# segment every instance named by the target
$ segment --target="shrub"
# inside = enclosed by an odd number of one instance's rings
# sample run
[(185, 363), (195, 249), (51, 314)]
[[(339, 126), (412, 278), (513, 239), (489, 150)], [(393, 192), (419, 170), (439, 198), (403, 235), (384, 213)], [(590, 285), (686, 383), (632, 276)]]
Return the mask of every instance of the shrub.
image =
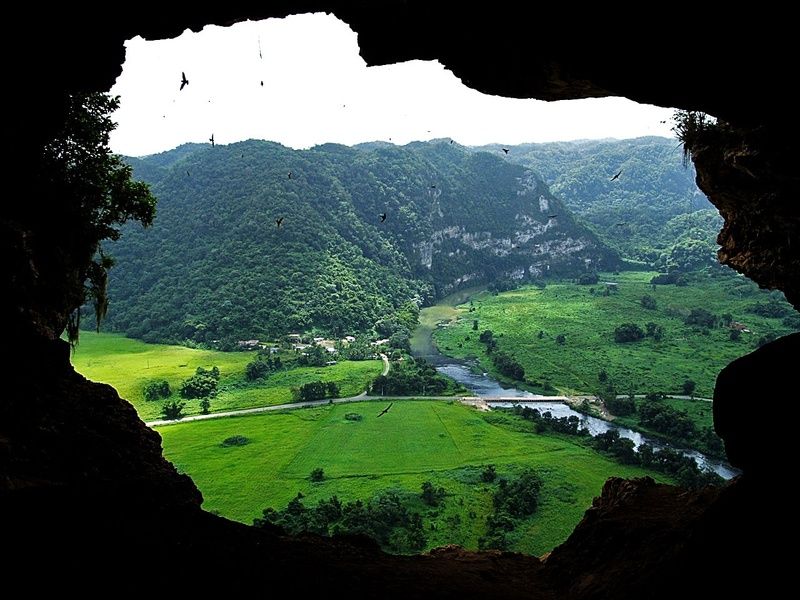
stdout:
[(486, 466), (483, 470), (481, 474), (481, 481), (488, 483), (494, 482), (497, 476), (496, 470), (494, 465), (491, 464)]
[(210, 372), (205, 370), (200, 367), (195, 375), (182, 382), (180, 388), (180, 396), (187, 399), (212, 397), (216, 395), (217, 391), (218, 377), (212, 376)]
[(651, 296), (643, 295), (640, 301), (642, 307), (649, 310), (655, 310), (657, 307), (656, 299)]
[(171, 394), (171, 390), (169, 384), (166, 380), (157, 380), (149, 383), (144, 387), (143, 394), (146, 401), (155, 401), (160, 399), (169, 397)]
[(169, 420), (173, 420), (178, 419), (182, 416), (182, 411), (185, 405), (185, 402), (179, 402), (174, 400), (163, 403), (165, 404), (162, 407), (161, 412), (164, 418)]
[(231, 436), (225, 439), (221, 444), (222, 447), (240, 446), (246, 445), (250, 441), (247, 437), (240, 435), (234, 435), (236, 436)]
[(566, 340), (565, 335), (563, 334), (558, 334), (555, 339), (556, 343), (559, 345), (564, 345)]
[(706, 309), (700, 308), (694, 308), (684, 320), (687, 325), (696, 325), (708, 328), (714, 327), (717, 321), (717, 317)]
[(644, 333), (638, 325), (633, 323), (625, 323), (614, 329), (614, 338), (616, 343), (626, 343), (640, 340), (644, 338)]
[(424, 503), (430, 506), (438, 506), (444, 498), (446, 494), (446, 492), (443, 487), (435, 488), (430, 481), (424, 481), (421, 487), (422, 491), (421, 498)]
[(344, 417), (346, 420), (355, 422), (360, 421), (363, 419), (362, 415), (361, 415), (357, 413), (346, 413)]
[(323, 468), (317, 467), (311, 471), (309, 478), (312, 482), (319, 482), (324, 480), (324, 472)]

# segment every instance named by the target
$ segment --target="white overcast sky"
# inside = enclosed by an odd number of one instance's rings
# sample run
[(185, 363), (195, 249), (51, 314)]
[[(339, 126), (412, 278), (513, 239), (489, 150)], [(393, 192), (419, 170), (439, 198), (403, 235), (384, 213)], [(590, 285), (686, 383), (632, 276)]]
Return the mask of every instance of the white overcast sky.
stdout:
[[(199, 33), (187, 32), (172, 40), (146, 41), (138, 37), (127, 42), (123, 72), (110, 92), (121, 97), (121, 107), (114, 116), (120, 125), (110, 138), (113, 151), (135, 157), (165, 151), (187, 142), (206, 142), (213, 132), (216, 142), (223, 144), (252, 138), (276, 141), (294, 148), (305, 148), (330, 141), (350, 145), (366, 141), (389, 140), (397, 144), (448, 137), (463, 145), (504, 144), (599, 138), (628, 138), (649, 135), (671, 137), (671, 109), (642, 105), (620, 98), (592, 99), (555, 102), (510, 99), (482, 94), (466, 87), (438, 62), (416, 61), (368, 69), (358, 52), (357, 35), (343, 22), (330, 15), (314, 14), (238, 24), (228, 28), (209, 26)], [(185, 72), (190, 84), (179, 92), (181, 72)]]

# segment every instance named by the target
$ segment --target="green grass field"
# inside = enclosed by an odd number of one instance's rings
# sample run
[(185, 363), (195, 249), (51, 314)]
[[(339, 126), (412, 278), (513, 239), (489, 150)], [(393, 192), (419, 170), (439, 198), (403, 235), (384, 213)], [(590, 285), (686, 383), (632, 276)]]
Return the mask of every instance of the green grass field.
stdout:
[[(212, 412), (286, 403), (292, 401), (291, 388), (314, 380), (336, 381), (340, 388), (340, 395), (344, 397), (362, 393), (370, 382), (381, 373), (383, 363), (379, 361), (340, 362), (327, 367), (302, 367), (275, 373), (257, 387), (245, 381), (244, 366), (254, 358), (252, 352), (223, 352), (192, 349), (180, 346), (149, 344), (120, 335), (82, 331), (79, 344), (72, 358), (75, 369), (91, 380), (110, 384), (117, 389), (121, 396), (131, 402), (143, 420), (159, 419), (162, 402), (146, 402), (142, 395), (143, 387), (152, 380), (166, 379), (173, 391), (173, 398), (179, 398), (177, 392), (181, 381), (193, 375), (197, 367), (209, 368), (216, 365), (221, 371), (220, 392), (211, 402)], [(199, 400), (186, 401), (185, 415), (200, 413)]]
[[(459, 358), (477, 358), (484, 369), (498, 376), (478, 339), (479, 332), (489, 328), (495, 333), (499, 349), (512, 353), (525, 369), (526, 380), (547, 382), (563, 393), (593, 393), (599, 390), (598, 372), (604, 368), (621, 393), (659, 391), (678, 394), (685, 379), (696, 381), (696, 396), (711, 397), (717, 372), (732, 360), (753, 350), (757, 338), (766, 334), (785, 335), (791, 331), (778, 320), (749, 313), (747, 308), (757, 301), (765, 301), (769, 295), (744, 278), (728, 275), (681, 287), (666, 285), (653, 289), (649, 282), (654, 273), (627, 272), (619, 275), (602, 275), (600, 280), (618, 282), (618, 291), (608, 296), (590, 293), (590, 288), (602, 293), (604, 285), (584, 286), (568, 283), (553, 283), (542, 289), (527, 287), (493, 296), (486, 293), (473, 297), (474, 312), (469, 312), (466, 305), (458, 306), (459, 314), (448, 328), (435, 330), (434, 341), (441, 352)], [(684, 324), (683, 318), (692, 308), (704, 308), (717, 315), (728, 313), (751, 330), (736, 341), (730, 341), (728, 328), (717, 327), (705, 332)], [(638, 323), (643, 330), (648, 321), (664, 327), (664, 337), (660, 342), (647, 338), (638, 342), (619, 344), (613, 340), (614, 327), (626, 322)], [(656, 298), (657, 310), (644, 310), (639, 300), (646, 294)], [(565, 334), (566, 344), (558, 345), (554, 339), (559, 334)], [(472, 319), (479, 319), (479, 331), (472, 331)], [(543, 339), (537, 338), (540, 330), (544, 332)]]
[[(423, 514), (429, 547), (452, 543), (476, 549), (478, 537), (485, 533), (485, 518), (492, 510), (490, 488), (479, 480), (480, 467), (493, 462), (502, 476), (528, 465), (539, 469), (545, 481), (539, 511), (510, 536), (516, 550), (539, 555), (549, 550), (567, 538), (609, 476), (638, 476), (649, 474), (663, 481), (663, 477), (638, 468), (622, 466), (565, 437), (530, 434), (530, 424), (507, 414), (480, 412), (451, 401), (396, 401), (387, 416), (375, 418), (386, 402), (368, 402), (164, 426), (160, 428), (166, 456), (182, 471), (192, 476), (205, 497), (204, 508), (249, 524), (266, 507), (282, 508), (301, 490), (307, 506), (335, 494), (342, 500), (367, 499), (377, 492), (390, 489), (418, 494), (422, 481), (429, 480), (448, 491), (444, 508), (414, 507)], [(246, 446), (221, 447), (224, 438), (240, 434), (251, 440)], [(318, 466), (324, 468), (326, 479), (319, 483), (309, 482), (310, 471)], [(363, 415), (363, 421), (348, 421), (343, 416), (350, 411)]]

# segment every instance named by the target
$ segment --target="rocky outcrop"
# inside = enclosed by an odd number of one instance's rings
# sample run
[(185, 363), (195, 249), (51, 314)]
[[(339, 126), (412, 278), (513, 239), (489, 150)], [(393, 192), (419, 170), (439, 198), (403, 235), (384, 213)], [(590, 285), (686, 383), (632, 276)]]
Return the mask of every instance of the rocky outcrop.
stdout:
[[(2, 313), (9, 322), (4, 360), (7, 387), (0, 401), (0, 526), (7, 555), (4, 572), (30, 586), (104, 590), (107, 595), (142, 582), (207, 593), (222, 583), (228, 595), (257, 584), (265, 590), (290, 582), (295, 595), (345, 590), (358, 597), (674, 598), (691, 596), (736, 597), (753, 590), (768, 598), (791, 574), (782, 558), (791, 525), (780, 480), (764, 477), (765, 451), (756, 449), (744, 403), (797, 398), (793, 371), (773, 368), (767, 397), (752, 386), (756, 378), (766, 381), (763, 369), (797, 348), (797, 337), (734, 363), (721, 374), (715, 404), (717, 427), (743, 476), (723, 490), (692, 493), (648, 481), (610, 482), (573, 535), (542, 565), (534, 559), (502, 554), (475, 554), (451, 549), (423, 557), (389, 557), (360, 542), (335, 540), (290, 540), (202, 513), (198, 491), (161, 457), (158, 438), (110, 388), (86, 382), (69, 368), (65, 346), (56, 339), (80, 292), (80, 274), (90, 258), (78, 239), (65, 237), (57, 208), (76, 199), (37, 196), (35, 190), (7, 205), (0, 220)], [(61, 127), (66, 93), (109, 89), (121, 70), (125, 40), (137, 35), (153, 38), (178, 36), (185, 29), (310, 11), (331, 10), (357, 30), (362, 55), (370, 65), (415, 59), (438, 59), (469, 86), (487, 93), (552, 100), (617, 94), (643, 102), (707, 111), (731, 124), (726, 136), (693, 149), (699, 184), (726, 217), (721, 258), (763, 285), (783, 289), (798, 307), (797, 247), (798, 220), (796, 139), (789, 127), (795, 120), (793, 20), (775, 18), (771, 11), (716, 12), (711, 20), (695, 9), (676, 19), (655, 19), (647, 12), (625, 14), (623, 34), (618, 11), (582, 9), (579, 22), (573, 6), (550, 7), (546, 15), (507, 5), (452, 8), (451, 4), (409, 0), (402, 2), (270, 2), (246, 11), (231, 5), (160, 6), (157, 14), (141, 8), (99, 25), (92, 6), (72, 4), (46, 9), (31, 3), (16, 8), (10, 21), (20, 26), (15, 56), (48, 56), (52, 63), (45, 76), (27, 60), (10, 60), (9, 88), (26, 91), (7, 97), (15, 150), (9, 172), (33, 182), (42, 143)], [(681, 60), (681, 48), (691, 48), (689, 59)], [(767, 31), (766, 39), (747, 41)]]
[(796, 138), (782, 130), (736, 128), (728, 124), (712, 127), (691, 146), (692, 158), (697, 169), (697, 184), (719, 210), (725, 221), (718, 238), (720, 261), (745, 274), (763, 287), (783, 290), (787, 299), (800, 310), (800, 212), (798, 201), (800, 194), (800, 176), (796, 170), (800, 158)]

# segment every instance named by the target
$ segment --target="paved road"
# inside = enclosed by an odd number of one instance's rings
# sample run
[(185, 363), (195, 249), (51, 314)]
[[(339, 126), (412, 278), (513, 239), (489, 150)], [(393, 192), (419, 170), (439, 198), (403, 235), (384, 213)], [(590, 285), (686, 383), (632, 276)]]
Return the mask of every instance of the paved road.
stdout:
[[(686, 395), (666, 394), (666, 398), (685, 400), (694, 400), (708, 402), (713, 402), (713, 400), (708, 398), (703, 398), (695, 396), (694, 397)], [(618, 394), (616, 398), (626, 398), (630, 396), (627, 394)], [(634, 397), (637, 398), (644, 398), (647, 396), (643, 394), (635, 394)]]

